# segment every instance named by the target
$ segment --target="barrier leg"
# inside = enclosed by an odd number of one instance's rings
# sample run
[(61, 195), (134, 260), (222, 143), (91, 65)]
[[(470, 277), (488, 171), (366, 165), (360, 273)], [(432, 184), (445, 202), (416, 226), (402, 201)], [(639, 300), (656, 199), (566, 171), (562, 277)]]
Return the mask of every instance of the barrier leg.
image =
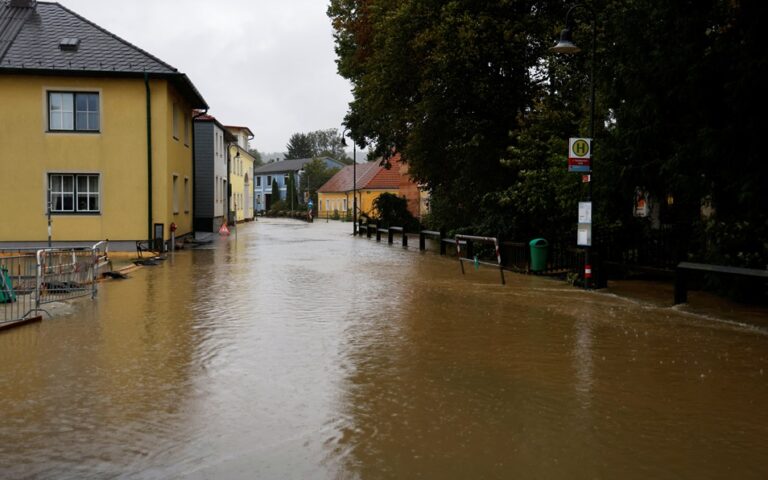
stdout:
[(676, 305), (680, 304), (687, 303), (687, 273), (685, 269), (677, 268), (675, 274), (675, 281), (674, 304)]

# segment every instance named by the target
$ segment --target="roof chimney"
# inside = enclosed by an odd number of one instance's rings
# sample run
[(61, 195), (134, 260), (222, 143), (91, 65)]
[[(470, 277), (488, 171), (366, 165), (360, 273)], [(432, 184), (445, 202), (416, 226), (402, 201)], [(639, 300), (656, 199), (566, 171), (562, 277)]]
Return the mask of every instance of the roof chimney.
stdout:
[(36, 0), (11, 0), (10, 2), (10, 6), (12, 7), (23, 8), (35, 8), (36, 6)]

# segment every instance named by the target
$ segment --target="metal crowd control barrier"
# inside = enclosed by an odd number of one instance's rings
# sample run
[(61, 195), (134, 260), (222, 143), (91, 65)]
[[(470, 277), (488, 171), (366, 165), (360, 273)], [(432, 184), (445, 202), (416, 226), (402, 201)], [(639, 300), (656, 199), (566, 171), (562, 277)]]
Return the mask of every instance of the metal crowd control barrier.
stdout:
[(87, 296), (96, 297), (98, 288), (97, 277), (99, 268), (108, 263), (108, 242), (100, 242), (90, 247), (29, 250), (0, 251), (0, 328), (14, 323), (26, 321), (44, 311), (41, 306), (49, 303)]
[(27, 319), (35, 311), (37, 294), (36, 283), (37, 266), (35, 256), (30, 253), (16, 252), (12, 253), (0, 253), (0, 328)]
[[(466, 260), (478, 264), (498, 267), (500, 272), (502, 286), (505, 285), (505, 279), (501, 255), (500, 252), (498, 239), (494, 237), (484, 237), (465, 235), (456, 235), (455, 238), (457, 254), (461, 266), (462, 274), (466, 274), (463, 262)], [(472, 242), (489, 243), (494, 244), (497, 263), (495, 264), (478, 260), (477, 258), (473, 259), (462, 258), (461, 249), (461, 240), (464, 240), (467, 244), (468, 252), (472, 247)]]

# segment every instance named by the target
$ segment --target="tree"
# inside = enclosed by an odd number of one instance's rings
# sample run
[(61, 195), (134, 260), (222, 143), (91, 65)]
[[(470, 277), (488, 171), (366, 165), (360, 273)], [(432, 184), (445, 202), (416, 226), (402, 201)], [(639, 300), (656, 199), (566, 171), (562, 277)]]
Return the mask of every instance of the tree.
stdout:
[(299, 203), (297, 193), (295, 174), (293, 172), (289, 172), (286, 184), (286, 198), (285, 202), (286, 206), (292, 210), (298, 209)]
[[(586, 9), (573, 10), (574, 38), (586, 54), (560, 57), (548, 51), (563, 24), (570, 1), (473, 2), (464, 0), (331, 0), (328, 12), (333, 24), (339, 74), (352, 82), (354, 98), (345, 122), (358, 144), (372, 145), (372, 153), (385, 159), (399, 152), (414, 177), (430, 191), (433, 221), (449, 229), (462, 228), (488, 234), (502, 233), (522, 240), (531, 234), (573, 238), (575, 203), (586, 193), (578, 175), (564, 173), (568, 138), (588, 133), (591, 18)], [(650, 190), (657, 199), (673, 202), (664, 223), (675, 223), (692, 242), (684, 248), (689, 256), (709, 261), (763, 268), (768, 262), (768, 222), (768, 167), (760, 146), (766, 90), (762, 87), (768, 65), (762, 50), (762, 30), (767, 12), (758, 3), (708, 0), (695, 4), (654, 0), (598, 0), (590, 3), (596, 12), (597, 44), (594, 79), (597, 91), (593, 198), (597, 225), (615, 225), (625, 230), (650, 221), (632, 217), (632, 196), (637, 186)], [(701, 219), (702, 203), (712, 206), (708, 217)]]
[(357, 143), (372, 145), (373, 154), (388, 159), (397, 151), (410, 166), (410, 171), (417, 181), (427, 186), (433, 197), (433, 212), (448, 228), (469, 226), (477, 221), (477, 208), (486, 193), (505, 189), (515, 181), (514, 174), (501, 161), (510, 143), (509, 132), (519, 129), (520, 116), (530, 108), (533, 93), (540, 88), (531, 77), (531, 72), (537, 68), (544, 49), (544, 38), (549, 47), (552, 22), (547, 17), (551, 9), (548, 2), (478, 2), (431, 0), (422, 1), (360, 0), (332, 0), (328, 12), (334, 25), (339, 73), (352, 82), (354, 99), (345, 121)]
[(407, 207), (407, 200), (392, 193), (383, 193), (376, 198), (373, 203), (377, 223), (385, 227), (394, 226), (401, 226), (407, 231), (416, 231), (419, 226), (418, 222), (409, 211)]
[(274, 209), (274, 205), (281, 201), (280, 190), (277, 182), (276, 179), (273, 179), (271, 189), (271, 202)]
[(313, 142), (309, 135), (301, 133), (295, 133), (290, 138), (286, 147), (287, 151), (285, 158), (286, 160), (295, 159), (312, 158), (316, 156), (315, 154)]
[(346, 164), (352, 164), (352, 159), (346, 154), (343, 137), (339, 134), (338, 129), (334, 129), (319, 130), (311, 132), (307, 134), (313, 142), (314, 157), (319, 157), (328, 156)]
[(339, 134), (337, 129), (318, 130), (307, 133), (296, 133), (292, 135), (287, 146), (288, 152), (285, 159), (314, 158), (328, 156), (346, 164), (351, 164), (352, 160), (345, 151), (344, 140)]
[(306, 164), (302, 175), (300, 189), (302, 198), (307, 191), (315, 206), (317, 204), (317, 190), (339, 171), (339, 169), (329, 169), (323, 160), (316, 159)]
[(264, 164), (264, 162), (262, 156), (259, 151), (255, 148), (252, 148), (248, 150), (248, 152), (254, 159), (254, 168), (255, 168)]

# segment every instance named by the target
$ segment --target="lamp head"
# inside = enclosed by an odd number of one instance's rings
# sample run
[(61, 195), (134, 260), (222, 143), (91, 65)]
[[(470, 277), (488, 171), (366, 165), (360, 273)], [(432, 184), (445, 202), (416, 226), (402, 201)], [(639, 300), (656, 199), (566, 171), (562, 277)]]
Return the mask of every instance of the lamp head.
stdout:
[(570, 27), (566, 27), (566, 28), (562, 30), (560, 38), (557, 44), (549, 49), (551, 51), (557, 53), (571, 54), (580, 52), (581, 50), (578, 46), (573, 43), (572, 38), (572, 32)]

